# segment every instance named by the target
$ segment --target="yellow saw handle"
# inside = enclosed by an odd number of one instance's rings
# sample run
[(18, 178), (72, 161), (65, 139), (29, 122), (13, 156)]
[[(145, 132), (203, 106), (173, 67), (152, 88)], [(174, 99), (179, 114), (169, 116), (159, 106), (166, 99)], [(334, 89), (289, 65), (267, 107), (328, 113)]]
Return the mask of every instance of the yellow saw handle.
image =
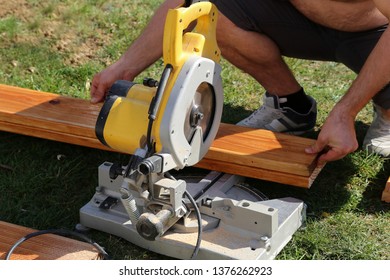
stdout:
[[(218, 47), (216, 39), (217, 9), (211, 2), (197, 2), (186, 8), (181, 8), (173, 9), (168, 11), (167, 19), (165, 24), (163, 44), (163, 56), (165, 64), (171, 64), (174, 68), (183, 65), (184, 61), (186, 61), (189, 55), (197, 55), (208, 58), (218, 63), (220, 59), (220, 51)], [(193, 31), (184, 33), (193, 21), (197, 21), (197, 25)]]

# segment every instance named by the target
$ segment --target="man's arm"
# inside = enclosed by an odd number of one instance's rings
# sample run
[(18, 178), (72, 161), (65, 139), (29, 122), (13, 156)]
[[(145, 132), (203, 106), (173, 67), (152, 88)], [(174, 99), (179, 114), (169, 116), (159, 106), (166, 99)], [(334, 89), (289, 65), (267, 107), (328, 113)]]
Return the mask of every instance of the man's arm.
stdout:
[[(368, 58), (356, 79), (346, 94), (338, 104), (341, 110), (345, 109), (350, 112), (354, 118), (362, 108), (385, 86), (390, 82), (390, 60), (389, 62), (390, 55), (390, 29), (387, 28)], [(379, 10), (389, 19), (390, 17), (390, 1), (386, 0), (373, 0)]]
[(124, 54), (113, 64), (94, 76), (92, 81), (91, 92), (91, 102), (96, 103), (103, 100), (107, 91), (115, 81), (123, 79), (124, 80), (132, 80), (139, 74), (156, 61), (162, 56), (163, 34), (165, 21), (168, 10), (172, 8), (175, 8), (184, 2), (183, 0), (166, 0), (156, 11), (152, 18), (140, 36), (135, 40)]
[[(390, 75), (390, 30), (388, 27), (373, 50), (356, 78), (347, 92), (343, 97), (335, 106), (329, 115), (323, 126), (316, 142), (313, 146), (306, 149), (307, 153), (323, 153), (319, 158), (319, 163), (341, 159), (358, 148), (354, 124), (356, 116), (359, 112), (383, 87), (389, 83)], [(386, 0), (373, 0), (379, 10), (389, 19), (390, 17), (390, 1)]]

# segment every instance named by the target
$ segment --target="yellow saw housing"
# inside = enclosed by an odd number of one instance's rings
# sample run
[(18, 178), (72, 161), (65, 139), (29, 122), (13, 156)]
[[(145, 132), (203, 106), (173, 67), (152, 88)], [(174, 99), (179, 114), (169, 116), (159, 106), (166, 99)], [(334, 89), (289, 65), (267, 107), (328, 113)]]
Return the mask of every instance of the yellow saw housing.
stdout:
[(146, 134), (148, 122), (148, 111), (152, 98), (155, 96), (156, 88), (147, 87), (142, 85), (126, 81), (117, 81), (111, 88), (108, 94), (105, 102), (99, 114), (95, 128), (96, 135), (103, 144), (116, 150), (125, 153), (134, 154), (135, 150), (140, 147), (144, 147), (146, 143)]
[[(223, 100), (219, 61), (220, 53), (216, 40), (217, 8), (209, 2), (198, 2), (186, 8), (181, 7), (169, 10), (167, 15), (164, 32), (163, 47), (163, 56), (165, 67), (170, 69), (157, 110), (151, 131), (151, 135), (154, 145), (155, 153), (167, 153), (172, 154), (179, 167), (195, 164), (205, 154), (215, 137), (220, 122)], [(125, 153), (132, 154), (139, 148), (145, 148), (146, 144), (149, 119), (150, 104), (156, 96), (156, 88), (119, 80), (111, 89), (98, 117), (96, 125), (96, 135), (102, 143), (114, 149)], [(190, 107), (192, 96), (201, 84), (207, 84), (215, 94), (215, 105), (214, 112), (205, 112), (212, 114), (214, 119), (207, 135), (203, 135), (201, 130), (188, 144), (183, 140), (182, 125), (185, 118), (184, 111)], [(193, 31), (184, 33), (185, 29), (196, 20), (196, 25)], [(191, 160), (192, 154), (196, 150), (197, 155)], [(203, 147), (194, 149), (195, 145)]]

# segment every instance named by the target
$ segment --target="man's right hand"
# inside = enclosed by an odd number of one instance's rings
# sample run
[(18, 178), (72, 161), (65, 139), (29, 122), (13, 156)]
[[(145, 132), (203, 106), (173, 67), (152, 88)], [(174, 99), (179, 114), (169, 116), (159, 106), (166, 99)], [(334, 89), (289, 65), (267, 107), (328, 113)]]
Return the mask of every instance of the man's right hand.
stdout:
[(155, 62), (162, 56), (163, 48), (163, 39), (164, 25), (168, 10), (176, 7), (182, 4), (184, 0), (165, 0), (156, 11), (149, 23), (141, 34), (131, 45), (118, 61), (113, 64), (94, 76), (92, 82), (90, 93), (92, 103), (97, 103), (103, 101), (108, 91), (113, 83), (118, 80), (127, 80), (131, 81), (139, 74)]
[(125, 68), (121, 66), (121, 62), (117, 60), (117, 62), (108, 67), (102, 71), (96, 74), (93, 78), (90, 92), (91, 98), (91, 103), (97, 103), (103, 101), (108, 91), (114, 82), (118, 80), (132, 80), (133, 78)]

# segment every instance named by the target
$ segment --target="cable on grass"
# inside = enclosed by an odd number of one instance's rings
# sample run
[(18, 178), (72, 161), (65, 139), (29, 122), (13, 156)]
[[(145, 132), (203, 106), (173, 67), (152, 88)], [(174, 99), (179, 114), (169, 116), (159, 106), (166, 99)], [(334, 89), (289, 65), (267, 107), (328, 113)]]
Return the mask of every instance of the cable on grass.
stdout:
[(105, 260), (110, 259), (110, 258), (106, 251), (98, 244), (85, 235), (78, 232), (68, 230), (64, 229), (47, 229), (49, 230), (44, 230), (38, 231), (28, 234), (17, 241), (11, 248), (7, 253), (5, 257), (5, 260), (10, 260), (11, 255), (13, 254), (14, 250), (24, 242), (34, 237), (35, 237), (46, 234), (54, 234), (67, 237), (72, 236), (82, 240), (90, 244), (96, 248), (98, 250), (99, 254), (99, 259), (103, 259)]

